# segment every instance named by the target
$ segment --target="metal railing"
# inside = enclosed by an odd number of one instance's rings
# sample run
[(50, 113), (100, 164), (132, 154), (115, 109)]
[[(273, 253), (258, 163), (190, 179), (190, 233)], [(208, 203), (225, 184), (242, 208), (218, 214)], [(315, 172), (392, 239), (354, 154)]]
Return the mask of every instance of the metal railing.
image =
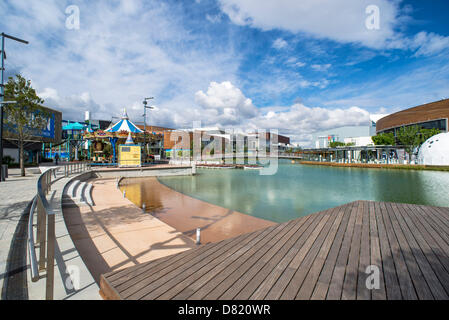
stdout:
[[(47, 196), (51, 190), (52, 178), (56, 178), (56, 172), (63, 168), (64, 176), (67, 177), (72, 174), (84, 172), (90, 170), (90, 165), (86, 163), (70, 163), (54, 168), (52, 168), (42, 173), (37, 182), (37, 193), (33, 200), (29, 215), (28, 228), (28, 251), (30, 262), (31, 278), (33, 282), (41, 280), (40, 272), (46, 270), (46, 291), (45, 295), (47, 300), (52, 300), (54, 295), (54, 271), (55, 249), (56, 236), (55, 235), (55, 213), (47, 200)], [(37, 222), (34, 226), (34, 214), (37, 208)], [(39, 247), (39, 256), (36, 255), (36, 247)], [(34, 235), (34, 229), (36, 229), (36, 242)]]

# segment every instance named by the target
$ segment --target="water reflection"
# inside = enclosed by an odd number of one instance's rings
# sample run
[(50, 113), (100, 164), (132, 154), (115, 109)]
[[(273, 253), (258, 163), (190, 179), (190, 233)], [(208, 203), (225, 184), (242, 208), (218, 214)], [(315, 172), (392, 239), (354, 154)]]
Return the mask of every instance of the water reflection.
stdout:
[[(196, 198), (230, 209), (249, 214), (261, 218), (277, 222), (281, 222), (357, 200), (369, 200), (399, 202), (441, 206), (449, 206), (449, 172), (379, 169), (343, 168), (292, 164), (288, 161), (281, 161), (277, 174), (270, 176), (260, 176), (256, 170), (214, 170), (208, 169), (198, 170), (199, 174), (193, 177), (162, 177), (158, 180), (173, 189)], [(151, 197), (152, 191), (144, 191), (145, 197)]]

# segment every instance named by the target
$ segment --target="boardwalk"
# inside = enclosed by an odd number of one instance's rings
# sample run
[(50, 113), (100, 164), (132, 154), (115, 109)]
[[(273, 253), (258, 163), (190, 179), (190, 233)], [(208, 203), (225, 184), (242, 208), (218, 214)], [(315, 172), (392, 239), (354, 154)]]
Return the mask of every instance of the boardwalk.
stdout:
[[(333, 299), (358, 299), (362, 300), (377, 299), (449, 299), (449, 208), (367, 201), (357, 201), (234, 238), (202, 246), (198, 248), (101, 276), (101, 288), (103, 296), (110, 299)], [(379, 270), (379, 288), (369, 290), (366, 285), (375, 285), (376, 270)], [(366, 272), (369, 265), (375, 266), (374, 271)]]

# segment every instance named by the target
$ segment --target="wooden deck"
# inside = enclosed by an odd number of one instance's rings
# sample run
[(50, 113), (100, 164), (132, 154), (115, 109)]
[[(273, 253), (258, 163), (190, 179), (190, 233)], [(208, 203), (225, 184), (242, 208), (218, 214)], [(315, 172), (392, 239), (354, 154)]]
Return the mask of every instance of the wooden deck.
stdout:
[[(109, 299), (330, 299), (334, 300), (358, 299), (362, 300), (377, 299), (449, 299), (449, 208), (367, 201), (357, 201), (231, 239), (205, 245), (198, 248), (101, 276), (101, 294)], [(374, 277), (375, 273), (365, 273), (369, 265), (375, 265), (379, 271), (379, 289), (368, 289), (366, 283), (369, 276)]]

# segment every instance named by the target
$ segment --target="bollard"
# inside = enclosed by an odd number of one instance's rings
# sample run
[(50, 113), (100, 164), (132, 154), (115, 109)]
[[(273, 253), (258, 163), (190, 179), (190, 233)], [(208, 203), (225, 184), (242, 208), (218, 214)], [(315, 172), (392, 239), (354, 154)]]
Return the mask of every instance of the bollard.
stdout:
[(198, 228), (196, 230), (196, 244), (199, 245), (201, 244), (201, 233), (200, 235), (201, 230), (202, 229)]
[(124, 190), (123, 192), (123, 196), (125, 199), (126, 195), (126, 190)]
[(145, 214), (146, 210), (146, 205), (144, 202), (142, 205), (142, 210)]

